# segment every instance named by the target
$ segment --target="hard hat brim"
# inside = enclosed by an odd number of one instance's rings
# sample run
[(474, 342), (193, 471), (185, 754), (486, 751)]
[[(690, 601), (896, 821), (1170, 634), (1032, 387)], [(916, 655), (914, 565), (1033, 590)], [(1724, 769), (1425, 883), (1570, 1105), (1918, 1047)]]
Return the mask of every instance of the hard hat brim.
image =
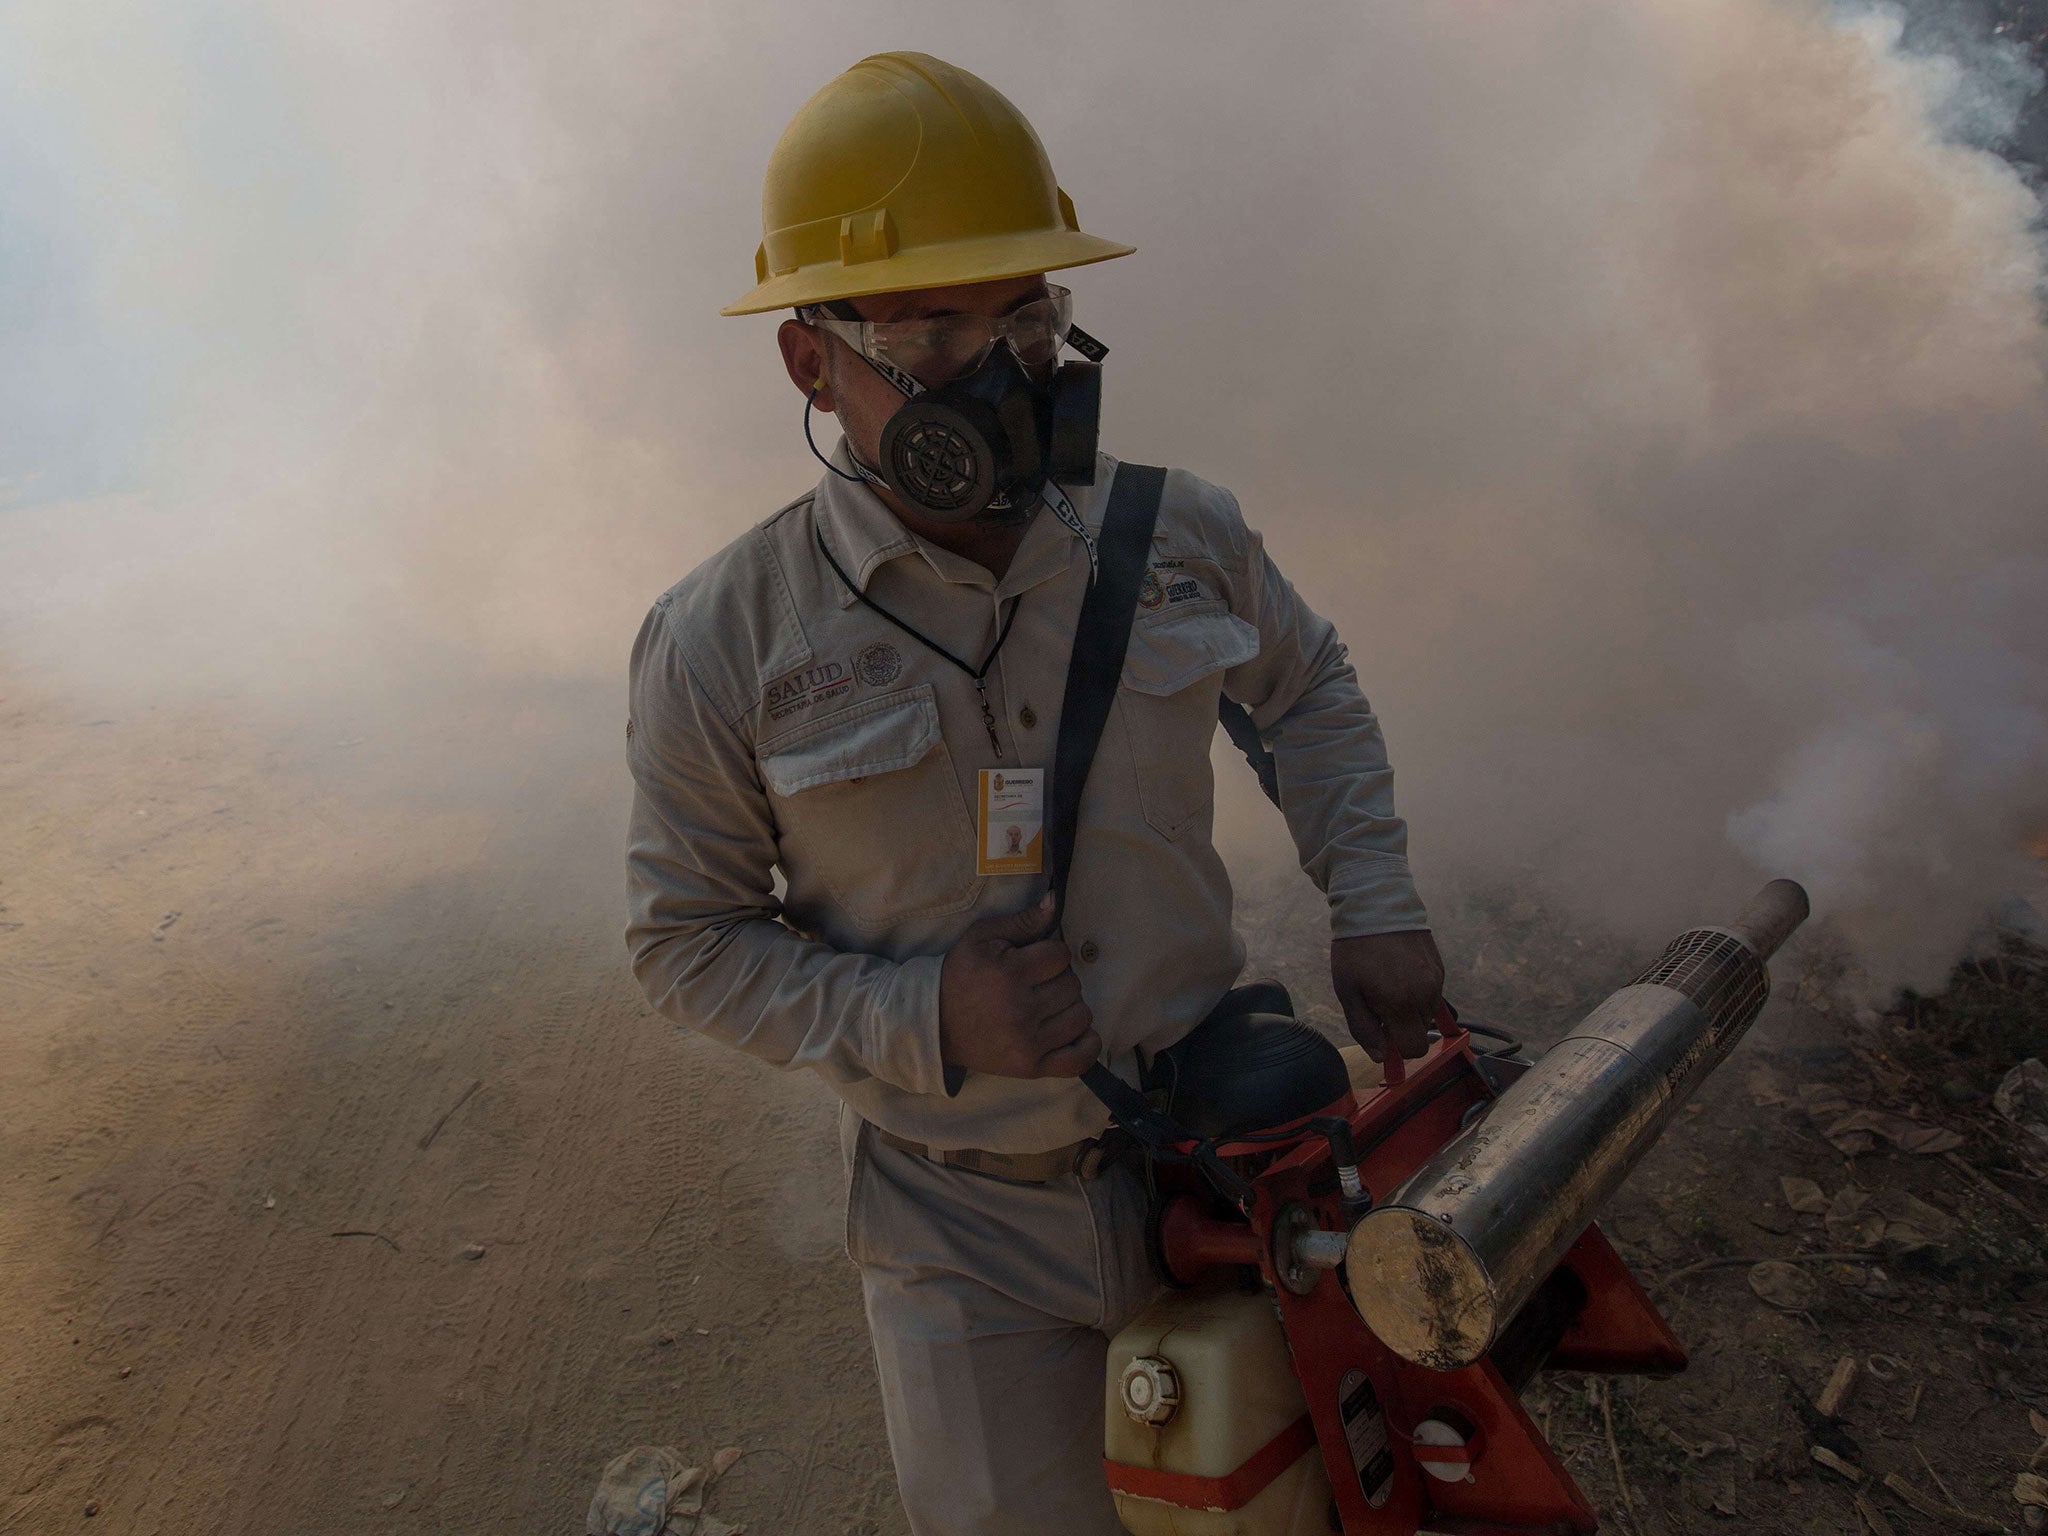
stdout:
[(738, 316), (868, 295), (1000, 280), (1087, 265), (1132, 254), (1135, 247), (1073, 230), (1046, 230), (971, 239), (899, 251), (871, 264), (819, 263), (772, 276), (720, 311), (723, 316)]

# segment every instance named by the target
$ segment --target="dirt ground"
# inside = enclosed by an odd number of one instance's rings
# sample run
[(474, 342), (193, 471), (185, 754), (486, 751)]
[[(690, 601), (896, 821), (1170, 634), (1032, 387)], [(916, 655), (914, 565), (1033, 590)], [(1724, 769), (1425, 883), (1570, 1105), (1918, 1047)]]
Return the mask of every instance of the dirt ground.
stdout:
[[(341, 705), (294, 723), (236, 707), (95, 701), (0, 673), (0, 1376), (0, 1533), (578, 1532), (599, 1469), (636, 1442), (745, 1453), (713, 1490), (710, 1509), (756, 1533), (900, 1533), (854, 1274), (840, 1253), (839, 1176), (829, 1095), (652, 1022), (623, 966), (619, 710), (611, 695), (474, 696), (404, 725)], [(2048, 1409), (2041, 1184), (2020, 1175), (1985, 1106), (1999, 1071), (2040, 1047), (1999, 1022), (2037, 972), (1991, 974), (1971, 1055), (1912, 1018), (1858, 1021), (1781, 1003), (1629, 1185), (1609, 1225), (1695, 1351), (1692, 1371), (1665, 1383), (1544, 1378), (1529, 1398), (1587, 1492), (1619, 1531), (1859, 1531), (1858, 1492), (1896, 1532), (2019, 1528), (2013, 1478), (2040, 1443), (2026, 1408)], [(1539, 1042), (1647, 958), (1553, 929), (1539, 911), (1439, 901), (1461, 1001)], [(1833, 1252), (1839, 1233), (1785, 1205), (1783, 1176), (1917, 1194), (1955, 1224), (1935, 1248), (1800, 1265), (1816, 1282), (1801, 1311), (1776, 1311), (1751, 1292), (1747, 1259)], [(1832, 1084), (1851, 1106), (1917, 1110), (1966, 1137), (1959, 1158), (1832, 1147), (1800, 1084)], [(1258, 967), (1319, 997), (1316, 905), (1296, 882), (1254, 888), (1245, 915)], [(1814, 1421), (1810, 1401), (1845, 1354), (1862, 1368), (1838, 1425)], [(1809, 1459), (1819, 1441), (1866, 1474), (1859, 1487)], [(1889, 1472), (1940, 1511), (1926, 1516), (1882, 1483)]]

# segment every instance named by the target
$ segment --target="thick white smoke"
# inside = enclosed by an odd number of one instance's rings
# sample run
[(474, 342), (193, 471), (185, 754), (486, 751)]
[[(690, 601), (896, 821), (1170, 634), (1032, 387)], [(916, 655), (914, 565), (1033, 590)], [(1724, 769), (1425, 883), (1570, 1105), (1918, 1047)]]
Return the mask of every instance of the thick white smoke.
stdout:
[(1112, 343), (1106, 445), (1231, 484), (1304, 590), (1341, 621), (1392, 738), (1422, 878), (1525, 881), (1587, 919), (1653, 929), (1714, 912), (1765, 873), (1802, 876), (1879, 984), (1937, 976), (1989, 904), (2030, 878), (2023, 840), (2048, 826), (2048, 621), (2040, 533), (2048, 456), (2035, 199), (1990, 144), (2039, 80), (1995, 45), (1902, 51), (1898, 16), (1776, 0), (1584, 0), (1541, 7), (774, 5), (746, 7), (201, 3), (88, 7), (30, 0), (0, 15), (0, 406), (0, 662), (49, 686), (184, 688), (301, 703), (338, 687), (371, 697), (545, 676), (616, 690), (625, 644), (653, 592), (814, 478), (766, 320), (720, 321), (714, 310), (748, 284), (761, 165), (784, 120), (831, 72), (878, 48), (925, 48), (995, 81), (1036, 121), (1086, 226), (1139, 245), (1138, 257), (1074, 275), (1085, 324)]

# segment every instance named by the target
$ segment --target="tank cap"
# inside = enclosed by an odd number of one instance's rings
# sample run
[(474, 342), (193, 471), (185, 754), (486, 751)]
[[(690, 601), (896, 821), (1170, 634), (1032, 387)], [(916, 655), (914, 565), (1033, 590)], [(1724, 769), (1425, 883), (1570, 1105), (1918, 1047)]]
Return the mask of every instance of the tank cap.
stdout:
[(1123, 1370), (1120, 1380), (1120, 1399), (1127, 1416), (1140, 1425), (1161, 1426), (1172, 1419), (1181, 1403), (1181, 1383), (1176, 1369), (1169, 1360), (1155, 1356), (1139, 1356), (1131, 1360)]

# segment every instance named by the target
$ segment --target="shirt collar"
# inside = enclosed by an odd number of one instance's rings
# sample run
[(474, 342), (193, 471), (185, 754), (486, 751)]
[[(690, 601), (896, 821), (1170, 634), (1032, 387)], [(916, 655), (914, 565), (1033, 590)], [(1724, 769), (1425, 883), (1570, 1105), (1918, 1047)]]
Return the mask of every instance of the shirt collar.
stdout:
[[(841, 478), (856, 473), (843, 435), (827, 461), (839, 474), (826, 471), (813, 498), (818, 526), (833, 556), (859, 591), (865, 592), (877, 568), (902, 556), (917, 555), (934, 574), (947, 582), (993, 589), (1000, 598), (1017, 594), (1063, 573), (1081, 553), (1078, 539), (1047, 509), (1040, 507), (1004, 577), (995, 584), (981, 566), (910, 533), (864, 479)], [(1092, 529), (1100, 522), (1100, 492), (1115, 464), (1107, 455), (1099, 455), (1096, 486), (1074, 488), (1072, 494), (1081, 517)], [(842, 582), (839, 593), (840, 607), (849, 607), (858, 599)]]

